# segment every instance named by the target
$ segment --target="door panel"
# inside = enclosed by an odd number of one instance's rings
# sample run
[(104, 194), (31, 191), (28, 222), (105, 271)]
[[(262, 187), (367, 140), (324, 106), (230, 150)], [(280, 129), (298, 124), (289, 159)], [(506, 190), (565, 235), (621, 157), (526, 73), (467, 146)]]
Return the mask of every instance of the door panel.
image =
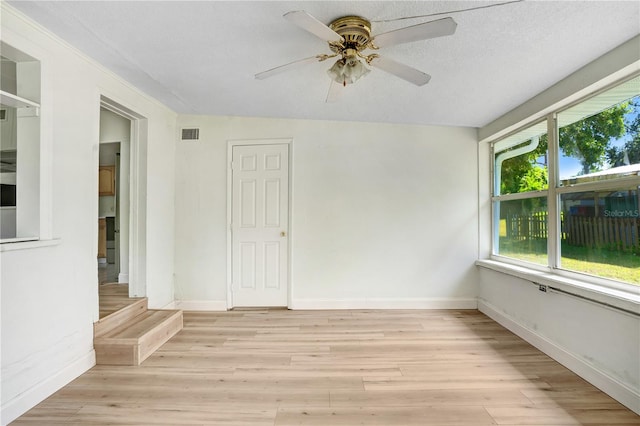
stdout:
[(279, 260), (280, 252), (280, 246), (279, 242), (269, 242), (264, 244), (265, 260), (264, 264), (265, 266), (265, 288), (278, 289), (280, 286), (279, 274), (280, 264)]
[(243, 228), (256, 228), (256, 180), (250, 180), (240, 179), (240, 213), (241, 219), (240, 226)]
[(249, 242), (240, 242), (240, 255), (239, 259), (240, 267), (240, 286), (244, 289), (255, 289), (256, 285), (256, 244)]
[(288, 193), (288, 145), (284, 144), (274, 145), (233, 146), (232, 163), (232, 294), (233, 306), (287, 306), (288, 288)]
[(265, 218), (264, 222), (266, 227), (280, 227), (280, 220), (281, 216), (280, 211), (280, 179), (271, 179), (265, 181), (265, 205), (264, 210), (265, 214)]

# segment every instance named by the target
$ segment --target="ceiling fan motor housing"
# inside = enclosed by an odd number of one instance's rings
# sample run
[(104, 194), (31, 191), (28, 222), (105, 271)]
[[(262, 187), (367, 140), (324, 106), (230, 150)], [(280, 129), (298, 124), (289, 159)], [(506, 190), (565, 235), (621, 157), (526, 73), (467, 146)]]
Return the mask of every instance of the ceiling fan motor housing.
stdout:
[(328, 26), (343, 37), (345, 43), (330, 43), (331, 50), (336, 53), (341, 53), (345, 50), (349, 49), (353, 49), (357, 52), (366, 49), (371, 39), (371, 23), (364, 18), (357, 16), (345, 16), (335, 20)]

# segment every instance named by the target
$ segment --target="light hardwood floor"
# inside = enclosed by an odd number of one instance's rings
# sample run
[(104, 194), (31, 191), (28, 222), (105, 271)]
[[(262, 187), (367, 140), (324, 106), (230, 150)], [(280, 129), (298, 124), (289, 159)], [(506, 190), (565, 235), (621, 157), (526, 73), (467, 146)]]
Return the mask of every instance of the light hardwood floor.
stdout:
[(640, 417), (477, 311), (326, 311), (242, 310), (220, 313), (184, 313), (185, 328), (138, 367), (97, 366), (72, 382), (17, 420), (16, 425), (28, 424), (227, 425), (493, 425), (640, 425)]

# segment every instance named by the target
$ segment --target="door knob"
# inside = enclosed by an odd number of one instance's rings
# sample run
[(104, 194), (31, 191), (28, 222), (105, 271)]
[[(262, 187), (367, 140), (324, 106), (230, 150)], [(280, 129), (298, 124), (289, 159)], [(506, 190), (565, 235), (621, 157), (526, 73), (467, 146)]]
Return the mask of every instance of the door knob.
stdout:
[(286, 232), (285, 231), (281, 231), (280, 235), (281, 237), (285, 237), (286, 236)]

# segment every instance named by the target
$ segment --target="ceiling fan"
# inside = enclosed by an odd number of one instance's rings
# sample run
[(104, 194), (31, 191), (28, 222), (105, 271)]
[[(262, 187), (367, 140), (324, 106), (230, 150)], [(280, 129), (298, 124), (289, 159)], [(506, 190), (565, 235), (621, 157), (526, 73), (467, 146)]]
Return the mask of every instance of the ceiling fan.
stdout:
[(327, 72), (333, 81), (329, 92), (328, 101), (336, 94), (335, 87), (344, 86), (354, 83), (371, 71), (363, 64), (362, 60), (369, 66), (380, 69), (416, 85), (421, 86), (429, 82), (430, 75), (402, 63), (381, 56), (376, 53), (364, 54), (365, 50), (370, 49), (375, 51), (382, 48), (409, 42), (451, 35), (455, 32), (457, 24), (452, 18), (446, 18), (415, 25), (372, 36), (370, 20), (357, 16), (346, 16), (336, 19), (327, 26), (305, 11), (293, 11), (285, 14), (284, 18), (303, 29), (326, 41), (332, 54), (320, 54), (290, 63), (256, 74), (255, 79), (265, 79), (305, 64), (337, 57), (337, 61)]

